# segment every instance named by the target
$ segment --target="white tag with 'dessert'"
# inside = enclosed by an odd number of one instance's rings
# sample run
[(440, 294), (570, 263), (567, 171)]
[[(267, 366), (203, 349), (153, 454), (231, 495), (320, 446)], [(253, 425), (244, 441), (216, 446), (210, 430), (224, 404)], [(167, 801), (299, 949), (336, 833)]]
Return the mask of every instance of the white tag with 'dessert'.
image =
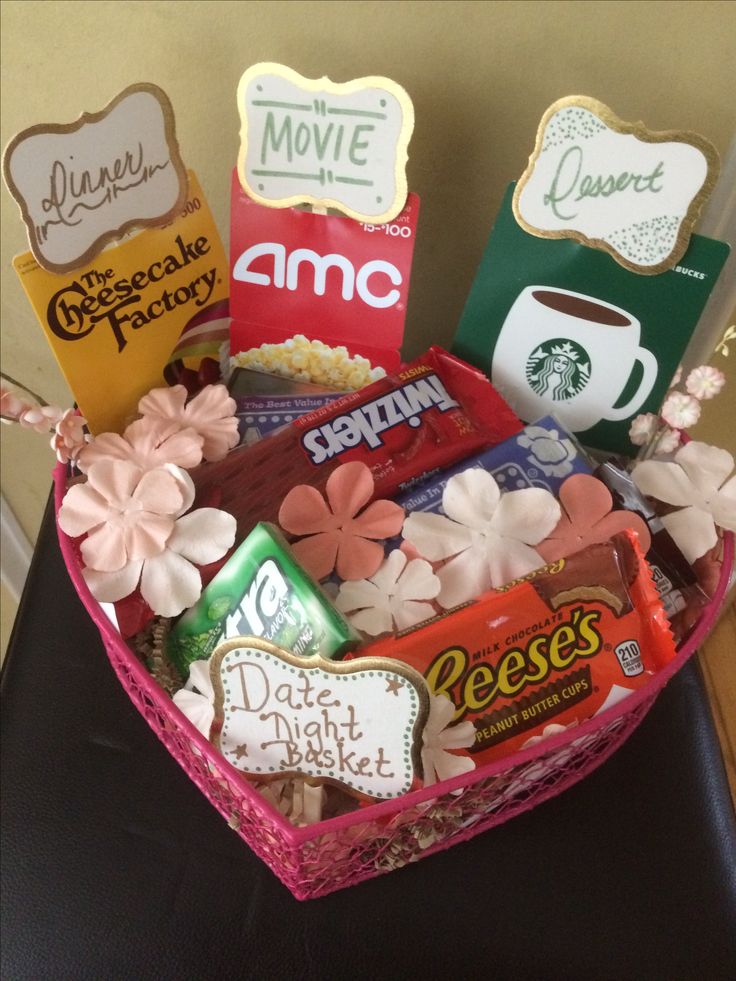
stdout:
[(674, 266), (686, 250), (691, 231), (704, 200), (714, 185), (718, 172), (718, 156), (712, 144), (696, 134), (681, 132), (653, 132), (640, 123), (630, 124), (619, 119), (608, 107), (588, 97), (575, 96), (557, 101), (545, 113), (540, 124), (535, 150), (514, 194), (514, 212), (523, 229), (535, 235), (552, 238), (568, 237), (608, 252), (621, 264), (636, 272), (654, 274)]

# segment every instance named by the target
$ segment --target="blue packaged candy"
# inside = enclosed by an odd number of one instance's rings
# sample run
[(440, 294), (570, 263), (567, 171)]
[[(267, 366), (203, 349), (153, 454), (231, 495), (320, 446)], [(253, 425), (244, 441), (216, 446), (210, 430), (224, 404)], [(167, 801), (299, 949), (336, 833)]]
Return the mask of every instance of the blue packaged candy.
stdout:
[(290, 423), (297, 417), (313, 411), (344, 395), (344, 392), (327, 392), (321, 394), (299, 395), (270, 395), (252, 394), (245, 396), (234, 396), (240, 437), (240, 444), (251, 445), (264, 437)]
[(548, 490), (557, 497), (562, 483), (571, 475), (580, 473), (589, 474), (593, 471), (585, 454), (573, 436), (552, 416), (546, 416), (495, 446), (463, 461), (428, 478), (419, 485), (400, 494), (395, 499), (405, 510), (407, 514), (418, 511), (442, 513), (442, 497), (445, 486), (451, 477), (474, 466), (490, 473), (498, 483), (501, 492), (536, 486)]

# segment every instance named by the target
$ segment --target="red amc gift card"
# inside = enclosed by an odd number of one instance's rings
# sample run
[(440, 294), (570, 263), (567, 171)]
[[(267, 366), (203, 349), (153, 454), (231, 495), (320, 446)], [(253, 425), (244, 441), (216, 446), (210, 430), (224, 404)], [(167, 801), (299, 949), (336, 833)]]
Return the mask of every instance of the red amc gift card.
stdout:
[(316, 214), (291, 208), (278, 209), (261, 206), (247, 196), (233, 170), (231, 209), (231, 262), (230, 301), (232, 354), (266, 343), (280, 343), (298, 333), (333, 346), (344, 345), (351, 355), (360, 354), (389, 371), (399, 366), (420, 198), (410, 193), (403, 211), (393, 221), (383, 225), (365, 224), (346, 217)]

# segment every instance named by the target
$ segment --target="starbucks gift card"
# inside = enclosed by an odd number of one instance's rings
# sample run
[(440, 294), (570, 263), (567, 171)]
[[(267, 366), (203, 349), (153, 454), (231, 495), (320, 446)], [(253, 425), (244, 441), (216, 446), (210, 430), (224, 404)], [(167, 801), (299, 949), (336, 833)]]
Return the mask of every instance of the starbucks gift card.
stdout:
[(493, 229), (457, 331), (452, 351), (489, 373), (492, 382), (526, 423), (551, 412), (586, 444), (597, 449), (632, 454), (628, 434), (631, 419), (641, 412), (657, 412), (730, 250), (727, 244), (691, 234), (701, 208), (718, 175), (718, 152), (699, 134), (676, 131), (658, 132), (619, 119), (607, 106), (584, 95), (557, 100), (543, 115), (530, 161), (518, 184), (510, 186)]
[(531, 235), (518, 225), (512, 209), (513, 185), (509, 186), (469, 295), (453, 345), (453, 352), (487, 372), (496, 387), (526, 423), (551, 412), (586, 445), (603, 450), (631, 454), (635, 451), (627, 436), (631, 419), (641, 412), (657, 412), (730, 250), (727, 244), (693, 234), (683, 260), (672, 269), (654, 276), (632, 273), (604, 252), (568, 239), (551, 240)]

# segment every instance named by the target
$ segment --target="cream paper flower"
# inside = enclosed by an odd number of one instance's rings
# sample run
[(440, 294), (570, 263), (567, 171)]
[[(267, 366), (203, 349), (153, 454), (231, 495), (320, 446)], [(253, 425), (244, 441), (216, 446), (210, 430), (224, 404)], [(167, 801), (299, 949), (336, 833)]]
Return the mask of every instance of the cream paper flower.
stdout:
[(533, 547), (548, 536), (560, 521), (560, 505), (549, 491), (539, 488), (524, 488), (501, 495), (498, 485), (490, 474), (478, 468), (471, 468), (450, 478), (443, 493), (443, 507), (445, 515), (417, 512), (410, 514), (404, 524), (403, 535), (423, 557), (432, 562), (449, 559), (436, 573), (442, 585), (437, 601), (447, 609), (472, 599), (491, 588), (503, 585), (544, 565), (544, 560)]
[(423, 745), (421, 756), (424, 775), (424, 785), (428, 786), (473, 770), (475, 766), (474, 760), (466, 755), (459, 756), (449, 751), (470, 747), (474, 743), (476, 731), (473, 723), (467, 720), (456, 725), (451, 725), (455, 711), (452, 701), (444, 694), (434, 695), (430, 694), (429, 716), (423, 732)]
[(661, 416), (668, 425), (676, 429), (686, 429), (695, 425), (700, 417), (701, 407), (697, 399), (690, 395), (678, 392), (671, 392), (664, 401), (661, 411)]
[(632, 472), (633, 481), (643, 493), (682, 509), (662, 517), (662, 521), (687, 559), (691, 563), (715, 546), (717, 539), (716, 525), (736, 532), (736, 475), (727, 480), (734, 467), (734, 459), (728, 451), (692, 440), (675, 453), (674, 462), (645, 461), (637, 465)]
[(390, 631), (406, 629), (433, 616), (436, 611), (428, 601), (436, 597), (440, 589), (440, 581), (433, 573), (430, 563), (422, 559), (409, 559), (400, 549), (394, 549), (371, 578), (342, 583), (334, 602), (337, 609), (346, 614), (352, 625), (372, 636)]
[(189, 667), (189, 677), (185, 686), (173, 695), (173, 701), (181, 711), (206, 739), (209, 739), (215, 712), (214, 707), (214, 690), (210, 675), (210, 659), (194, 661)]

